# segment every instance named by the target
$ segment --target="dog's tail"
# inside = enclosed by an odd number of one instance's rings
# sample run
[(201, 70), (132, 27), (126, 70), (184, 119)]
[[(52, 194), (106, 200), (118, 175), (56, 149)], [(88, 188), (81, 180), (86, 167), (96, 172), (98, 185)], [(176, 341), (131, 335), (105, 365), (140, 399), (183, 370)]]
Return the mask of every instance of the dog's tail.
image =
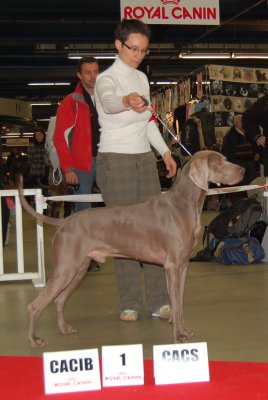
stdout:
[(23, 208), (31, 215), (39, 221), (58, 227), (62, 226), (63, 222), (62, 219), (55, 218), (49, 217), (45, 215), (39, 213), (32, 207), (30, 205), (25, 198), (23, 192), (23, 177), (20, 173), (18, 180), (18, 189), (20, 201)]

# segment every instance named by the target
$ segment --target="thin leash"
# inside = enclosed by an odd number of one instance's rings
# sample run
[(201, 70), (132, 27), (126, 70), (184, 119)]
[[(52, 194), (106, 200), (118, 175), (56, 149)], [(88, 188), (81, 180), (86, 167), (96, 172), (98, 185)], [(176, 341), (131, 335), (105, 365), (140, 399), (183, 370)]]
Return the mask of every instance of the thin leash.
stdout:
[(267, 190), (268, 189), (268, 185), (266, 184), (264, 185), (249, 185), (237, 186), (218, 188), (209, 189), (206, 194), (207, 195), (224, 194), (228, 193), (232, 193), (246, 191), (257, 189), (263, 189)]
[(174, 134), (164, 122), (162, 119), (154, 110), (151, 103), (146, 99), (142, 97), (141, 97), (144, 103), (147, 107), (147, 108), (152, 114), (162, 125), (175, 140), (186, 153), (191, 157), (192, 157), (192, 155), (188, 150)]

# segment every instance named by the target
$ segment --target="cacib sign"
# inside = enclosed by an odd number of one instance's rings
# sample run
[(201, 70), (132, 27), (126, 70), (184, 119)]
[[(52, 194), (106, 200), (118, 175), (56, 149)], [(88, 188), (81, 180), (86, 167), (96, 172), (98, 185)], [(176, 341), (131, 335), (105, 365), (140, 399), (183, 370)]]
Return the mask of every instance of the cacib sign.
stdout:
[(128, 19), (139, 19), (148, 24), (166, 24), (189, 25), (219, 25), (220, 23), (219, 0), (149, 0), (120, 0), (121, 12), (121, 19), (125, 18)]

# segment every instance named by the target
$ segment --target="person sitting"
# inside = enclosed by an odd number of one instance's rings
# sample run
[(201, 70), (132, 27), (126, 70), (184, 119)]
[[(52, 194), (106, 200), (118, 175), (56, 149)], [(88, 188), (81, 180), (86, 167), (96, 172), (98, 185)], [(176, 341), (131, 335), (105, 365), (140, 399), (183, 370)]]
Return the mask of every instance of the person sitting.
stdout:
[(234, 124), (226, 134), (224, 137), (221, 152), (226, 157), (228, 161), (240, 165), (245, 168), (245, 172), (243, 180), (240, 183), (240, 185), (247, 185), (251, 183), (255, 178), (259, 176), (259, 154), (253, 147), (246, 135), (243, 125), (243, 118), (242, 114), (239, 114), (234, 117)]

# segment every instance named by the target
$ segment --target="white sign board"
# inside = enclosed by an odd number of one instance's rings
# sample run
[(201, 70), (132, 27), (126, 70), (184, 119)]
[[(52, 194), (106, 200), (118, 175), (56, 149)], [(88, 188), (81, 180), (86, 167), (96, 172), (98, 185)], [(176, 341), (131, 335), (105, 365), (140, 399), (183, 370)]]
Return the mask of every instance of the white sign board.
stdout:
[(103, 387), (114, 386), (121, 386), (144, 385), (143, 348), (141, 344), (137, 344), (135, 345), (107, 346), (102, 346), (102, 383)]
[(153, 347), (154, 368), (155, 385), (184, 383), (209, 381), (210, 378), (209, 373), (209, 369), (207, 347), (207, 343), (186, 343), (188, 344), (166, 345), (158, 345)]
[(125, 18), (128, 19), (139, 19), (148, 24), (165, 24), (188, 25), (220, 25), (220, 17), (219, 0), (149, 0), (120, 0), (121, 12), (121, 19)]
[(45, 384), (45, 394), (59, 393), (77, 392), (101, 389), (100, 373), (98, 351), (97, 349), (92, 349), (88, 350), (67, 351), (59, 352), (43, 353), (43, 360)]

